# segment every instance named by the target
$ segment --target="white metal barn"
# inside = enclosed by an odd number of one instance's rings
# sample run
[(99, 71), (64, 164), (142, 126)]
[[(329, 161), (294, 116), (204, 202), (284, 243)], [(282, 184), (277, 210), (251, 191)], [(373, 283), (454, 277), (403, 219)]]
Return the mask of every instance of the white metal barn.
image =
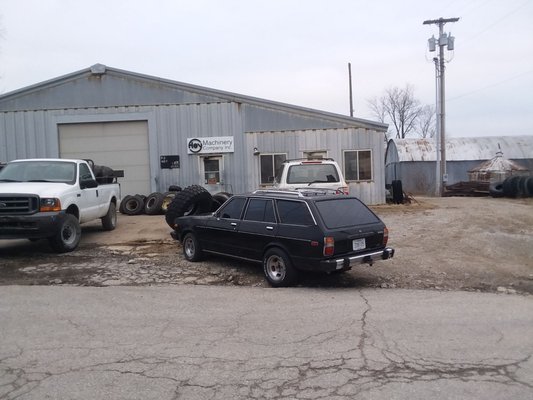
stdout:
[(0, 96), (0, 163), (19, 158), (52, 157), (93, 159), (96, 163), (125, 171), (125, 177), (121, 179), (123, 194), (148, 194), (155, 191), (165, 192), (170, 185), (188, 186), (197, 183), (212, 191), (245, 192), (270, 185), (276, 169), (284, 159), (303, 158), (311, 155), (334, 158), (341, 165), (350, 187), (350, 192), (370, 204), (385, 203), (384, 145), (383, 141), (387, 126), (380, 123), (212, 89), (130, 72), (97, 64), (92, 67), (12, 92)]

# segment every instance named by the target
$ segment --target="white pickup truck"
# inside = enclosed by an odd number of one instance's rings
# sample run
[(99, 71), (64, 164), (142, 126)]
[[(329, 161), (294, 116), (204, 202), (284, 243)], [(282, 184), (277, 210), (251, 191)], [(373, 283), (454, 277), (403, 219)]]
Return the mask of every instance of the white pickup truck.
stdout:
[(104, 230), (115, 230), (117, 219), (116, 209), (120, 201), (120, 187), (114, 178), (105, 177), (104, 183), (99, 183), (90, 164), (84, 160), (52, 159), (25, 159), (11, 161), (0, 170), (0, 239), (17, 239), (26, 238), (30, 240), (47, 239), (54, 250), (58, 252), (70, 252), (78, 246), (81, 236), (80, 224), (100, 218)]

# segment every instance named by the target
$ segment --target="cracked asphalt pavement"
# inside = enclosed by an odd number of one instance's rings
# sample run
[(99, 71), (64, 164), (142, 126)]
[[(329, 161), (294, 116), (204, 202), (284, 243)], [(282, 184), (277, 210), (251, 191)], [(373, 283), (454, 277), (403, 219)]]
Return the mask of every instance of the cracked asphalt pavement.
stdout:
[(7, 399), (331, 399), (531, 399), (533, 395), (533, 303), (530, 296), (511, 296), (504, 294), (409, 290), (292, 288), (276, 289), (224, 286), (169, 285), (133, 287), (5, 286), (0, 288), (1, 339), (0, 356), (0, 399)]

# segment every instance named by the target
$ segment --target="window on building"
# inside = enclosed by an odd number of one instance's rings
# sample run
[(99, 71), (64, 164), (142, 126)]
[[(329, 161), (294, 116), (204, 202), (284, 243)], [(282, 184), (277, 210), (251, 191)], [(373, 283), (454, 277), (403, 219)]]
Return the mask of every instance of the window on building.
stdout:
[(204, 163), (204, 184), (220, 184), (220, 158), (213, 158), (205, 157), (203, 161)]
[(372, 154), (371, 150), (348, 150), (344, 152), (344, 173), (346, 181), (365, 181), (372, 180)]
[(281, 168), (282, 164), (287, 158), (285, 153), (281, 153), (277, 154), (260, 154), (260, 181), (261, 185), (272, 185), (274, 181), (275, 174), (278, 169)]

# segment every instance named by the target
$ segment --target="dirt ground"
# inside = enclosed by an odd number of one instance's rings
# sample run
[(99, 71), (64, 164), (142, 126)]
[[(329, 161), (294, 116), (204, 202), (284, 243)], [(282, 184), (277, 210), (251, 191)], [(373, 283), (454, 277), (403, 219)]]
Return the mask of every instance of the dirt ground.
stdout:
[[(430, 288), (436, 290), (460, 290), (528, 294), (533, 294), (533, 199), (510, 199), (452, 197), (448, 198), (416, 198), (411, 204), (374, 206), (373, 210), (384, 220), (390, 231), (389, 245), (397, 249), (394, 259), (368, 266), (360, 266), (342, 274), (306, 274), (300, 282), (301, 286), (318, 287)], [(83, 226), (82, 241), (76, 252), (58, 255), (52, 252), (45, 240), (33, 243), (26, 240), (0, 241), (0, 285), (70, 285), (93, 286), (189, 284), (208, 285), (238, 285), (268, 287), (263, 277), (261, 266), (214, 256), (202, 262), (192, 264), (184, 260), (179, 243), (171, 239), (163, 216), (130, 216), (120, 215), (117, 230), (110, 232), (101, 231), (99, 222)]]

